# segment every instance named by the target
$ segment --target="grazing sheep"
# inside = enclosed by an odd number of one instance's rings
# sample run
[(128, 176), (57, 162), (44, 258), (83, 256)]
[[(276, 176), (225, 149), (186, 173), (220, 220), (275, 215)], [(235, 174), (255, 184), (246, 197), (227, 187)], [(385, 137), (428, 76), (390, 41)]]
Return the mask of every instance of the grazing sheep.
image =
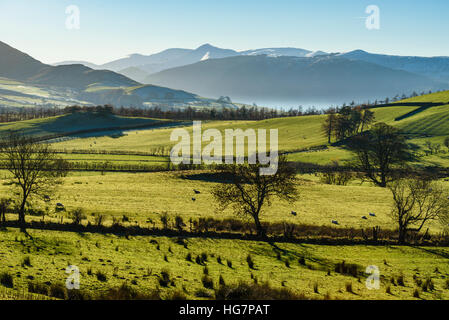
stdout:
[(196, 198), (192, 198), (192, 201), (195, 202), (196, 200)]
[(293, 216), (297, 216), (297, 212), (293, 211), (291, 211), (291, 213)]
[(376, 214), (374, 213), (370, 213), (368, 214), (372, 217), (376, 217)]
[(50, 196), (46, 195), (44, 195), (44, 201), (47, 202), (51, 201), (51, 200)]
[(201, 194), (201, 192), (197, 190), (193, 190), (195, 194)]
[(57, 207), (64, 208), (64, 205), (61, 203), (57, 203), (56, 205)]
[(363, 216), (362, 218), (363, 220), (367, 220), (369, 219), (365, 216)]
[(332, 224), (339, 225), (339, 222), (335, 220), (332, 220)]

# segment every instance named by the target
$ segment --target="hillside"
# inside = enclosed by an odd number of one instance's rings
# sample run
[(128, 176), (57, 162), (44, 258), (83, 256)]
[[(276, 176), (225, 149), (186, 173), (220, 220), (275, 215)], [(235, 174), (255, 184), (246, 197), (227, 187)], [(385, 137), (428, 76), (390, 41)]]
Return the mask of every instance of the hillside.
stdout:
[[(128, 106), (141, 107), (146, 104), (161, 103), (166, 107), (185, 106), (195, 102), (199, 105), (213, 103), (213, 100), (204, 99), (187, 92), (151, 85), (145, 86), (121, 74), (107, 70), (95, 70), (80, 64), (66, 64), (55, 66), (46, 65), (19, 51), (1, 42), (0, 43), (0, 97), (0, 106), (13, 107), (32, 107), (37, 106), (58, 107), (76, 104), (90, 105), (95, 104), (113, 104), (119, 106)], [(130, 72), (139, 72), (139, 70), (130, 70)], [(145, 77), (145, 71), (141, 76)]]
[(449, 83), (449, 57), (424, 57), (402, 56), (398, 56), (368, 53), (362, 50), (356, 50), (346, 53), (340, 54), (339, 56), (349, 59), (374, 63), (386, 67), (398, 70), (401, 70), (426, 76), (432, 79)]
[(302, 103), (323, 104), (356, 100), (379, 99), (398, 94), (426, 91), (444, 87), (443, 84), (419, 75), (387, 68), (374, 64), (331, 56), (309, 58), (287, 57), (249, 56), (241, 56), (203, 61), (195, 64), (163, 71), (149, 76), (145, 82), (195, 92), (201, 95), (216, 97), (223, 95), (248, 103), (271, 103), (297, 105)]
[[(114, 128), (114, 135), (120, 134), (121, 130), (118, 128), (129, 128), (135, 126), (150, 126), (164, 121), (168, 125), (170, 121), (151, 119), (121, 117), (116, 115), (87, 112), (79, 112), (50, 118), (15, 122), (4, 124), (0, 124), (0, 133), (10, 131), (14, 131), (29, 135), (38, 136), (43, 136), (82, 131), (87, 131), (97, 129), (107, 129)], [(110, 135), (111, 132), (102, 133), (99, 131), (93, 135)], [(89, 136), (87, 133), (82, 136)]]

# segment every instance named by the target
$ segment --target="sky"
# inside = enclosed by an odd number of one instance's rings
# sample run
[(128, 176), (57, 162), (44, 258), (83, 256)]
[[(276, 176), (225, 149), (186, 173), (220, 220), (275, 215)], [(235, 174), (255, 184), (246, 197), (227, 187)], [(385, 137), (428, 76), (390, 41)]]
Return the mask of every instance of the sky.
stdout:
[[(449, 1), (445, 0), (306, 0), (129, 0), (125, 1), (113, 0), (0, 0), (0, 40), (24, 52), (45, 63), (52, 63), (70, 60), (82, 60), (100, 64), (124, 57), (132, 53), (151, 54), (170, 48), (195, 48), (207, 43), (220, 47), (238, 50), (273, 47), (293, 47), (330, 52), (342, 52), (361, 49), (371, 52), (400, 55), (433, 56), (449, 56), (449, 20), (446, 15), (449, 11)], [(379, 29), (368, 29), (365, 22), (370, 14), (365, 11), (370, 4), (379, 7)], [(65, 12), (70, 5), (79, 8), (79, 29), (73, 15), (75, 11)]]

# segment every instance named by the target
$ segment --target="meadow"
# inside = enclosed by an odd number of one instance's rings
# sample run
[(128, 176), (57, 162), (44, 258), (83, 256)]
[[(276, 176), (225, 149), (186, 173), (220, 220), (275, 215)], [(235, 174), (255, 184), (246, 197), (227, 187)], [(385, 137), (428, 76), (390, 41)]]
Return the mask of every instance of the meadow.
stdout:
[[(65, 282), (65, 269), (69, 264), (80, 267), (82, 289), (94, 294), (118, 287), (124, 283), (144, 292), (159, 288), (162, 298), (170, 299), (174, 293), (179, 293), (190, 299), (213, 299), (221, 275), (223, 282), (269, 283), (276, 288), (287, 288), (310, 299), (449, 299), (449, 249), (445, 247), (377, 245), (305, 244), (221, 239), (201, 237), (163, 237), (53, 231), (30, 229), (33, 241), (12, 228), (0, 232), (0, 275), (5, 272), (13, 277), (14, 288), (0, 290), (0, 298), (7, 298), (26, 290), (30, 282), (50, 287)], [(211, 218), (218, 220), (240, 219), (247, 223), (252, 221), (235, 215), (231, 210), (220, 211), (211, 192), (219, 184), (208, 170), (197, 170), (149, 172), (117, 172), (105, 170), (70, 172), (48, 202), (36, 196), (30, 205), (41, 214), (27, 216), (27, 220), (71, 224), (73, 212), (80, 208), (84, 215), (83, 224), (93, 224), (102, 215), (104, 225), (109, 226), (118, 221), (125, 227), (161, 228), (163, 216), (168, 215), (171, 224), (178, 215), (186, 224), (190, 219)], [(192, 132), (191, 121), (176, 122), (154, 119), (120, 117), (113, 115), (94, 115), (81, 113), (0, 125), (0, 132), (11, 130), (43, 137), (81, 130), (101, 129), (97, 131), (63, 137), (49, 141), (63, 159), (75, 163), (167, 166), (168, 153), (174, 143), (169, 140), (174, 126)], [(319, 174), (298, 174), (296, 185), (300, 195), (291, 203), (276, 200), (260, 215), (263, 223), (292, 224), (339, 229), (370, 230), (376, 227), (391, 231), (397, 227), (391, 217), (392, 200), (391, 191), (354, 178), (346, 187), (322, 183)], [(355, 156), (341, 144), (329, 144), (320, 130), (326, 115), (317, 115), (254, 121), (203, 121), (203, 130), (214, 128), (223, 133), (227, 129), (279, 129), (279, 150), (286, 154), (289, 161), (325, 165), (338, 161), (343, 164)], [(377, 120), (401, 128), (420, 156), (413, 166), (420, 167), (431, 166), (448, 167), (449, 153), (444, 146), (438, 154), (426, 153), (426, 141), (442, 144), (449, 133), (449, 105), (430, 108), (399, 121), (395, 119), (419, 108), (412, 106), (393, 106), (373, 109)], [(381, 289), (367, 290), (365, 268), (372, 265), (380, 267)], [(9, 174), (0, 170), (0, 194), (4, 197), (14, 197), (14, 187), (8, 182)], [(406, 101), (449, 101), (449, 93), (445, 92)], [(426, 226), (433, 235), (447, 231), (437, 220)], [(354, 268), (349, 272), (341, 272), (342, 261)], [(449, 181), (442, 179), (439, 183), (448, 189)], [(56, 210), (57, 203), (64, 204), (65, 211)], [(8, 213), (7, 220), (15, 220), (17, 215)], [(132, 130), (131, 126), (150, 126)], [(49, 296), (32, 296), (43, 299)]]
[[(241, 281), (262, 283), (267, 282), (274, 288), (287, 288), (310, 299), (361, 299), (365, 300), (380, 299), (449, 299), (448, 279), (449, 273), (447, 248), (418, 247), (340, 246), (279, 244), (275, 246), (262, 242), (231, 240), (217, 240), (194, 238), (180, 240), (175, 238), (153, 237), (119, 237), (111, 235), (82, 234), (44, 231), (31, 231), (35, 241), (29, 240), (15, 230), (3, 232), (0, 246), (0, 259), (5, 262), (0, 265), (0, 272), (8, 272), (14, 276), (14, 284), (17, 289), (26, 288), (30, 282), (51, 285), (64, 284), (67, 277), (65, 271), (68, 265), (76, 265), (80, 270), (81, 289), (94, 294), (106, 291), (112, 287), (118, 287), (125, 283), (144, 292), (159, 288), (162, 298), (169, 298), (174, 291), (182, 292), (187, 299), (207, 299), (214, 296), (213, 288), (218, 288), (220, 275), (227, 285)], [(377, 266), (380, 271), (381, 286), (379, 290), (367, 290), (365, 281), (369, 274), (365, 273), (367, 266)], [(355, 265), (352, 274), (340, 274), (338, 267), (344, 260), (346, 265)], [(249, 254), (254, 264), (251, 269), (247, 261)], [(163, 281), (168, 274), (169, 282)]]

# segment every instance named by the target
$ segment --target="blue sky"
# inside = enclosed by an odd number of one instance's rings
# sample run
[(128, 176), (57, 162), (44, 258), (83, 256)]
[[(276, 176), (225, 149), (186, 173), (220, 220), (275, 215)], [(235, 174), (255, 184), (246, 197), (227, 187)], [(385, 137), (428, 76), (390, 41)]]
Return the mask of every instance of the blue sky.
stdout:
[[(361, 49), (373, 52), (403, 55), (415, 55), (428, 56), (449, 55), (449, 19), (445, 16), (449, 11), (449, 1), (445, 0), (313, 0), (207, 0), (130, 0), (126, 1), (112, 0), (107, 1), (93, 0), (0, 0), (0, 40), (9, 44), (48, 64), (64, 60), (85, 60), (97, 63), (104, 63), (134, 53), (150, 54), (172, 47), (195, 48), (205, 43), (221, 47), (241, 50), (268, 47), (294, 47), (331, 52), (338, 52)], [(366, 15), (365, 10), (368, 5), (377, 5), (380, 10), (380, 30), (368, 30), (365, 26)], [(68, 30), (65, 25), (67, 16), (65, 10), (68, 5), (77, 5), (80, 10), (80, 30)]]

